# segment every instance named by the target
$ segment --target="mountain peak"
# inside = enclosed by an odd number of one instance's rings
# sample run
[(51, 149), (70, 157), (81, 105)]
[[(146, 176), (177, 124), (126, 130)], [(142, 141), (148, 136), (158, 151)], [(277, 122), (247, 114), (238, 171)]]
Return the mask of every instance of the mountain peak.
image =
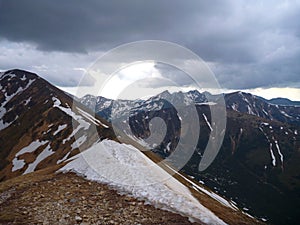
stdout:
[(10, 74), (15, 76), (16, 77), (21, 79), (21, 78), (25, 79), (25, 77), (28, 79), (39, 78), (39, 76), (37, 74), (23, 70), (19, 69), (10, 69), (12, 70), (5, 71), (1, 73), (0, 72), (1, 78), (2, 80), (4, 76), (5, 78), (5, 75), (9, 75)]
[(168, 97), (172, 94), (167, 90), (164, 91), (159, 94), (158, 95), (158, 96), (162, 97), (166, 98), (164, 97)]

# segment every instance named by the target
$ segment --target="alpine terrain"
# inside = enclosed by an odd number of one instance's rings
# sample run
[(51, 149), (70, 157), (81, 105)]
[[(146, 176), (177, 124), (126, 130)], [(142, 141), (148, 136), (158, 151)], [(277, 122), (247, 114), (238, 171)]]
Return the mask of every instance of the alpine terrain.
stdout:
[[(155, 116), (163, 119), (166, 125), (166, 134), (160, 144), (150, 146), (151, 150), (163, 158), (170, 156), (175, 149), (182, 134), (181, 119), (176, 110), (171, 103), (179, 105), (184, 108), (184, 112), (188, 114), (190, 105), (195, 105), (198, 113), (199, 122), (201, 129), (196, 150), (190, 160), (181, 171), (200, 183), (208, 187), (220, 196), (225, 198), (235, 205), (262, 221), (273, 224), (296, 224), (300, 218), (300, 145), (299, 141), (300, 121), (300, 108), (298, 102), (282, 99), (267, 100), (249, 93), (237, 92), (217, 96), (213, 96), (209, 92), (200, 93), (196, 90), (185, 93), (181, 92), (170, 93), (166, 91), (147, 100), (113, 100), (98, 96), (86, 95), (79, 101), (108, 121), (113, 121), (130, 136), (135, 138), (139, 143), (143, 144), (143, 140), (147, 140), (151, 133), (151, 126), (150, 122)], [(214, 129), (218, 129), (211, 117), (211, 108), (219, 107), (218, 100), (222, 96), (225, 101), (227, 116), (226, 129), (223, 143), (219, 153), (213, 163), (204, 171), (199, 171), (198, 166), (203, 156), (210, 134), (214, 134)], [(132, 134), (129, 133), (125, 125), (127, 120)], [(144, 142), (146, 147), (150, 145)]]
[[(242, 93), (234, 95), (242, 102), (230, 98), (237, 106), (228, 109), (228, 127), (222, 149), (213, 165), (204, 172), (199, 172), (196, 166), (201, 157), (201, 151), (210, 131), (210, 122), (209, 107), (203, 103), (196, 107), (200, 114), (201, 134), (197, 150), (183, 170), (177, 173), (170, 165), (157, 163), (173, 151), (176, 145), (180, 119), (159, 95), (145, 101), (117, 101), (117, 117), (121, 119), (132, 107), (137, 108), (130, 117), (133, 133), (137, 138), (149, 135), (148, 118), (159, 116), (163, 119), (168, 116), (167, 134), (161, 145), (153, 147), (152, 151), (146, 151), (144, 144), (128, 143), (119, 143), (111, 124), (111, 100), (100, 97), (86, 96), (82, 99), (76, 99), (52, 85), (34, 73), (15, 69), (0, 73), (0, 224), (192, 224), (259, 224), (267, 221), (275, 223), (279, 221), (275, 213), (290, 213), (280, 221), (295, 221), (296, 217), (299, 181), (298, 166), (299, 149), (297, 131), (299, 124), (298, 112), (290, 106), (275, 106)], [(196, 92), (171, 94), (167, 92), (163, 93), (181, 101), (205, 103), (204, 95)], [(256, 104), (257, 108), (251, 108), (254, 115), (249, 115), (241, 104), (253, 106), (252, 99), (260, 102)], [(263, 108), (267, 112), (264, 118), (259, 114)]]

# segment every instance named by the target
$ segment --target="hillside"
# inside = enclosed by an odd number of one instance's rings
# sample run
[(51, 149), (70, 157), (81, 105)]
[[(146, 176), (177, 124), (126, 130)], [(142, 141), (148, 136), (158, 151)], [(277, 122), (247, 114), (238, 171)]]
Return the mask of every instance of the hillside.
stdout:
[(1, 148), (0, 157), (0, 180), (4, 180), (44, 168), (50, 165), (55, 165), (78, 153), (80, 147), (84, 149), (90, 146), (99, 138), (113, 138), (113, 134), (104, 123), (95, 129), (94, 123), (96, 123), (86, 116), (85, 108), (80, 104), (73, 104), (73, 99), (66, 94), (35, 74), (19, 70), (10, 70), (1, 75), (0, 82), (1, 87), (0, 96), (0, 144)]

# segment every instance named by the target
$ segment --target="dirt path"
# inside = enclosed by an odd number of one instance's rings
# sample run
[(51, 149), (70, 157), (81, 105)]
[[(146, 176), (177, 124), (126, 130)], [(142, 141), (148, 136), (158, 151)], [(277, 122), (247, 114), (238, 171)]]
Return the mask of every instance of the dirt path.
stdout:
[(149, 205), (145, 205), (143, 201), (139, 201), (131, 197), (119, 195), (117, 192), (110, 189), (105, 185), (88, 181), (74, 174), (69, 173), (67, 174), (59, 174), (50, 176), (36, 180), (33, 175), (31, 180), (30, 176), (24, 177), (28, 180), (21, 185), (18, 185), (6, 183), (4, 188), (0, 183), (0, 224), (85, 224), (121, 224), (125, 225), (140, 224), (191, 224), (188, 219), (177, 214), (155, 208)]

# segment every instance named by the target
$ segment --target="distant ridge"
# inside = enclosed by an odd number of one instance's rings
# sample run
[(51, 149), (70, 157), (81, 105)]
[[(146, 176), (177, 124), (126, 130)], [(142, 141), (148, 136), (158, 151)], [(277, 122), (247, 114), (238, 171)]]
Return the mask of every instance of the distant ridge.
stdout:
[(291, 106), (300, 106), (300, 101), (291, 101), (291, 100), (287, 98), (283, 98), (279, 97), (277, 98), (273, 98), (269, 100), (265, 100), (269, 103), (272, 104), (280, 105)]

